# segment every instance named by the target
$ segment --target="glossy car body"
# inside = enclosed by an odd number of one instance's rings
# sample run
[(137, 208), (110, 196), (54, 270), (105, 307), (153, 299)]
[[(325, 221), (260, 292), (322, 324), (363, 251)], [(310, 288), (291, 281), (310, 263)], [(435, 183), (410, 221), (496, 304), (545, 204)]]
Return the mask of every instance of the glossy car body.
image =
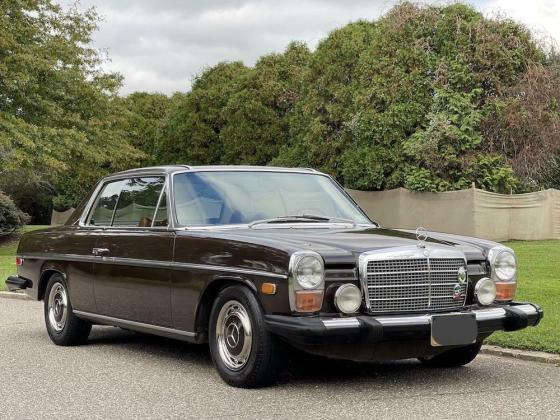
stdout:
[[(475, 293), (477, 282), (492, 275), (490, 254), (501, 246), (489, 241), (444, 234), (429, 234), (425, 242), (413, 232), (385, 229), (370, 221), (338, 184), (325, 175), (310, 169), (166, 166), (125, 171), (105, 178), (63, 226), (27, 233), (22, 237), (17, 254), (23, 262), (18, 268), (18, 274), (6, 280), (11, 289), (20, 288), (35, 300), (45, 299), (45, 287), (50, 276), (57, 272), (65, 277), (74, 314), (93, 323), (108, 324), (198, 343), (208, 341), (209, 321), (213, 303), (219, 291), (228, 285), (243, 285), (254, 295), (262, 308), (266, 327), (270, 333), (306, 351), (327, 356), (359, 360), (376, 360), (434, 356), (454, 347), (435, 345), (431, 336), (433, 318), (438, 314), (470, 314), (476, 321), (476, 342), (480, 341), (496, 330), (515, 330), (538, 324), (543, 312), (534, 304), (506, 301), (483, 305), (476, 302)], [(174, 198), (174, 179), (179, 173), (240, 172), (256, 175), (269, 173), (294, 174), (325, 178), (334, 184), (341, 195), (368, 222), (358, 223), (313, 220), (285, 223), (235, 223), (198, 226), (178, 226)], [(395, 305), (419, 299), (416, 295), (390, 295), (373, 298), (365, 292), (377, 287), (366, 272), (372, 260), (418, 261), (423, 262), (429, 254), (452, 258), (469, 272), (465, 283), (457, 283), (450, 305), (432, 305), (435, 300), (449, 298), (435, 296), (435, 268), (428, 269), (431, 299), (427, 307), (408, 307), (403, 310), (391, 310), (385, 300)], [(108, 183), (132, 178), (157, 179), (162, 186), (159, 202), (165, 201), (166, 216), (158, 227), (152, 219), (150, 226), (97, 226), (87, 222), (100, 191)], [(294, 309), (293, 269), (290, 265), (294, 255), (301, 252), (310, 252), (320, 255), (324, 269), (324, 283), (321, 308), (310, 313), (299, 313)], [(342, 284), (353, 284), (363, 292), (362, 304), (354, 314), (343, 314), (335, 307), (334, 296)], [(399, 283), (380, 289), (379, 293), (411, 292), (416, 277), (411, 277), (411, 283)], [(370, 305), (381, 305), (374, 311)]]

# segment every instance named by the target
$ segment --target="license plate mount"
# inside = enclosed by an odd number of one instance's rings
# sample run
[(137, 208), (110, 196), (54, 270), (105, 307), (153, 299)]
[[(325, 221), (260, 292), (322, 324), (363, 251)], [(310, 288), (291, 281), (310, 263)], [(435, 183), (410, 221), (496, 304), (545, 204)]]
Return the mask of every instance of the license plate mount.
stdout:
[(475, 342), (478, 334), (478, 330), (475, 313), (455, 313), (453, 314), (432, 315), (430, 319), (431, 329), (431, 345), (434, 347), (446, 346), (465, 345), (471, 344)]

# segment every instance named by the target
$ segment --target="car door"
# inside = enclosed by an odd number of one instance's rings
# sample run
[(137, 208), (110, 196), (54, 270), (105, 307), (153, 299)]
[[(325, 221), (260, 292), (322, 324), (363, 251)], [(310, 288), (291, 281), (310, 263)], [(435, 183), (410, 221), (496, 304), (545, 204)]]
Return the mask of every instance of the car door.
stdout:
[(99, 215), (103, 216), (104, 231), (99, 234), (94, 252), (96, 255), (94, 267), (94, 293), (99, 314), (116, 318), (160, 326), (171, 326), (170, 287), (171, 269), (170, 264), (173, 255), (174, 233), (168, 230), (167, 199), (165, 176), (141, 176), (109, 182), (105, 187), (92, 214), (91, 225), (97, 225)]

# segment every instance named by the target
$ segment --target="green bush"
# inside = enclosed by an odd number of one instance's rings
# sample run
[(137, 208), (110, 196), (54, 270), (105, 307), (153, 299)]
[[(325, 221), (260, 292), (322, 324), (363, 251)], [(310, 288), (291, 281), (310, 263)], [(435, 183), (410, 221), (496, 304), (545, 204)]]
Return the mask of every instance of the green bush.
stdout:
[(221, 63), (208, 69), (196, 78), (191, 91), (174, 101), (158, 133), (161, 151), (155, 162), (247, 164), (314, 167), (335, 176), (345, 187), (363, 190), (378, 190), (405, 187), (418, 191), (444, 191), (468, 188), (472, 185), (494, 192), (520, 192), (545, 186), (558, 186), (559, 170), (552, 157), (560, 154), (560, 138), (557, 128), (560, 123), (560, 59), (554, 50), (539, 42), (525, 26), (509, 19), (488, 18), (469, 5), (425, 6), (402, 2), (377, 20), (354, 22), (333, 31), (311, 52), (302, 44), (291, 44), (283, 53), (263, 56), (253, 68), (237, 63)]
[(0, 193), (0, 234), (10, 233), (13, 232), (27, 223), (30, 219), (29, 215), (21, 211), (14, 203), (10, 197), (1, 192)]

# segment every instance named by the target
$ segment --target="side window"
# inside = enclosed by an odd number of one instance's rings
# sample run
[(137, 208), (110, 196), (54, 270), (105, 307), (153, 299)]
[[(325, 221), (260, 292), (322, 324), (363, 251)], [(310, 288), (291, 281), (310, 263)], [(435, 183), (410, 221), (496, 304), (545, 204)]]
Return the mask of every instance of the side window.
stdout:
[(110, 226), (115, 207), (119, 199), (120, 193), (126, 181), (116, 181), (108, 183), (104, 186), (95, 203), (89, 217), (88, 224), (98, 226)]
[(163, 177), (144, 177), (142, 178), (133, 178), (126, 181), (120, 194), (115, 210), (112, 226), (127, 226), (148, 227), (152, 226), (153, 219), (162, 189), (165, 181)]
[[(167, 226), (167, 213), (165, 195), (162, 191), (165, 183), (165, 177), (143, 177), (116, 181), (106, 184), (96, 200), (89, 218), (88, 224), (98, 226), (146, 227), (157, 226)], [(161, 195), (163, 208), (157, 209)]]

